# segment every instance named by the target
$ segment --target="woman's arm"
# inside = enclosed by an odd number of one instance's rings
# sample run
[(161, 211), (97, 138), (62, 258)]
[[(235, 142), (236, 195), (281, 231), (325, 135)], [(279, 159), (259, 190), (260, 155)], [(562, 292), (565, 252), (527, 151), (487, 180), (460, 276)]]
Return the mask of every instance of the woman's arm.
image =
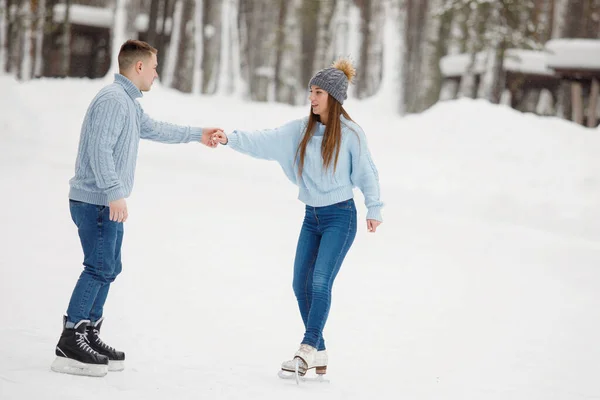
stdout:
[(237, 151), (259, 159), (274, 160), (283, 163), (289, 160), (293, 160), (297, 144), (297, 139), (301, 133), (301, 120), (295, 120), (284, 125), (278, 128), (258, 131), (247, 131), (235, 130), (228, 135), (221, 132), (214, 135), (221, 144), (225, 144)]
[(365, 135), (361, 128), (354, 129), (357, 135), (352, 135), (350, 147), (352, 162), (351, 180), (354, 185), (360, 189), (364, 196), (365, 200), (365, 204), (368, 210), (367, 215), (367, 220), (383, 221), (381, 214), (383, 203), (380, 199), (380, 189), (378, 173), (370, 153)]

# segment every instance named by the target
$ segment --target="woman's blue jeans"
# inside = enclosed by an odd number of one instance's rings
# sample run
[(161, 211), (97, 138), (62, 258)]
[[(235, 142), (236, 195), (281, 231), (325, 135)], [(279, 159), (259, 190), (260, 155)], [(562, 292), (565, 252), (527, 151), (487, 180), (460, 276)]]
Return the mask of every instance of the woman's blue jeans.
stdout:
[(305, 333), (302, 343), (310, 345), (320, 350), (325, 350), (325, 344), (322, 333), (330, 310), (332, 289), (333, 283), (344, 259), (355, 238), (357, 229), (357, 215), (353, 198), (333, 205), (321, 207), (306, 206), (306, 212), (297, 247), (294, 268), (293, 288), (305, 327)]
[(82, 320), (89, 320), (93, 323), (99, 320), (103, 314), (103, 310), (110, 286), (122, 269), (121, 258), (121, 246), (124, 232), (123, 224), (109, 220), (109, 207), (96, 205), (70, 200), (70, 210), (73, 221), (77, 227), (84, 256), (83, 264), (84, 268), (76, 284), (70, 300), (67, 312), (67, 327), (77, 323)]

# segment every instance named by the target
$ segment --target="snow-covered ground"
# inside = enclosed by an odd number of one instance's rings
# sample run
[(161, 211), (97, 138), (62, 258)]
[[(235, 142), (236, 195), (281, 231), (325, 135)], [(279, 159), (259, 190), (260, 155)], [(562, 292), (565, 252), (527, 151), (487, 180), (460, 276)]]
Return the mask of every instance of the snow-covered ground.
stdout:
[[(212, 150), (198, 144), (168, 145), (142, 141), (123, 250), (124, 271), (113, 286), (105, 309), (104, 339), (127, 354), (127, 370), (98, 379), (52, 373), (50, 367), (69, 296), (81, 269), (82, 254), (67, 203), (68, 181), (73, 173), (80, 124), (90, 100), (105, 82), (69, 79), (22, 83), (0, 76), (0, 399), (450, 399), (555, 400), (600, 398), (600, 155), (600, 133), (553, 118), (539, 118), (481, 101), (463, 100), (439, 104), (424, 113), (403, 118), (378, 111), (375, 101), (347, 101), (347, 111), (366, 130), (380, 174), (385, 221), (376, 234), (366, 233), (362, 196), (357, 192), (361, 227), (334, 287), (333, 305), (325, 332), (330, 356), (329, 384), (297, 384), (276, 378), (280, 363), (293, 354), (304, 332), (291, 287), (292, 262), (303, 213), (296, 191), (275, 163), (256, 160), (224, 148)], [(228, 98), (196, 97), (156, 87), (141, 100), (146, 112), (155, 118), (185, 124), (251, 129), (273, 127), (308, 114), (308, 107), (250, 103)]]

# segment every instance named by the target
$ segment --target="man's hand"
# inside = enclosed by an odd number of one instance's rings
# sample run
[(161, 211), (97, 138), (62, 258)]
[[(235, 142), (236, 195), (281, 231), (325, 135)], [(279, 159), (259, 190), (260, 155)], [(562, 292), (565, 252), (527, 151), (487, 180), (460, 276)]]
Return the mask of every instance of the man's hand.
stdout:
[(116, 200), (109, 203), (110, 217), (109, 215), (110, 220), (121, 223), (126, 221), (128, 217), (127, 205), (125, 199)]
[(367, 222), (367, 226), (368, 232), (370, 232), (375, 233), (377, 228), (382, 222), (376, 220), (370, 219), (368, 219)]
[(217, 147), (217, 143), (215, 143), (212, 139), (213, 135), (217, 132), (222, 132), (222, 128), (203, 128), (202, 131), (201, 143), (207, 146), (208, 147), (213, 148)]
[(223, 145), (225, 145), (228, 143), (228, 139), (226, 134), (222, 131), (216, 131), (212, 136), (212, 142), (216, 145), (219, 143)]

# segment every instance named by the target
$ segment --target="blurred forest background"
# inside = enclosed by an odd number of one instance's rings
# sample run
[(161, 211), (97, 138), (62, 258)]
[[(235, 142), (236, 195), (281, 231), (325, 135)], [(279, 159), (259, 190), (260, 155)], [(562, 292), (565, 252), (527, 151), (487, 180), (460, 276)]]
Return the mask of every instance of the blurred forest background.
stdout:
[(305, 104), (307, 95), (307, 83), (314, 72), (329, 65), (340, 56), (351, 56), (359, 72), (350, 94), (359, 99), (379, 99), (381, 106), (399, 114), (420, 112), (439, 101), (462, 97), (481, 98), (542, 115), (554, 115), (592, 127), (598, 125), (600, 62), (600, 0), (0, 0), (0, 73), (13, 75), (23, 81), (43, 77), (77, 77), (102, 78), (116, 72), (115, 55), (123, 41), (129, 38), (145, 40), (158, 49), (160, 81), (163, 85), (185, 92), (200, 94), (238, 95), (253, 101)]

